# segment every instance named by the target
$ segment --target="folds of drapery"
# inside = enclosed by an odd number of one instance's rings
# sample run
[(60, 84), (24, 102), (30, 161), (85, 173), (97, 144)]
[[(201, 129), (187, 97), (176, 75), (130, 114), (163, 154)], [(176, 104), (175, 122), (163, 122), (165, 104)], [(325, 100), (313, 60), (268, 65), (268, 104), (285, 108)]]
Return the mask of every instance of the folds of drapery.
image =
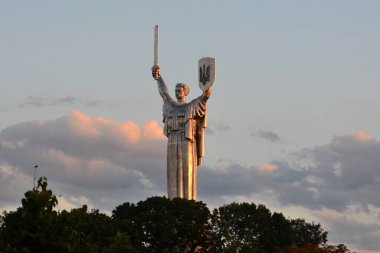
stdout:
[(205, 154), (205, 150), (204, 145), (205, 136), (204, 132), (207, 125), (207, 110), (206, 103), (202, 95), (196, 99), (192, 100), (191, 102), (184, 105), (178, 105), (176, 101), (170, 100), (164, 100), (163, 113), (164, 128), (163, 131), (164, 135), (168, 137), (170, 133), (171, 127), (169, 124), (176, 124), (176, 122), (172, 123), (169, 119), (171, 117), (175, 117), (171, 114), (179, 113), (180, 107), (185, 113), (184, 124), (184, 129), (185, 137), (189, 142), (195, 143), (197, 150), (197, 165), (201, 165), (202, 158)]

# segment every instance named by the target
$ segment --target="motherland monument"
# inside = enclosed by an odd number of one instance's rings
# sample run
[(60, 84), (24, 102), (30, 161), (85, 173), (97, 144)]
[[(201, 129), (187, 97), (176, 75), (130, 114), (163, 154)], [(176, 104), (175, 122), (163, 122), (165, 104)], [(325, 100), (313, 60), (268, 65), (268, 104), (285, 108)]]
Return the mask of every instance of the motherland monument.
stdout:
[(190, 90), (188, 86), (183, 83), (177, 83), (175, 87), (175, 92), (176, 100), (172, 99), (160, 72), (159, 61), (159, 31), (158, 26), (155, 26), (154, 39), (154, 63), (152, 69), (153, 78), (157, 81), (159, 93), (163, 100), (163, 111), (164, 135), (168, 138), (167, 147), (167, 183), (168, 197), (172, 199), (177, 197), (192, 200), (196, 200), (197, 196), (197, 173), (198, 167), (202, 162), (202, 158), (205, 153), (204, 143), (205, 129), (207, 126), (207, 110), (206, 105), (211, 93), (211, 87), (215, 80), (215, 59), (207, 57), (199, 60), (199, 70), (198, 74), (200, 89), (204, 92), (201, 96), (187, 103), (186, 98)]

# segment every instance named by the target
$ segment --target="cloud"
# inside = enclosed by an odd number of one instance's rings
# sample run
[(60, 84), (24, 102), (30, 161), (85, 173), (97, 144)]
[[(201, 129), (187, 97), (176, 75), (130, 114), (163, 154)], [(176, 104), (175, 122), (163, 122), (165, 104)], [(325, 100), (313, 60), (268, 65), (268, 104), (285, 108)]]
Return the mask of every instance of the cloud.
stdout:
[[(237, 164), (231, 164), (225, 167), (223, 173), (209, 168), (200, 171), (200, 177), (205, 177), (199, 181), (206, 183), (199, 188), (205, 187), (208, 194), (222, 192), (226, 195), (249, 195), (253, 193), (265, 194), (272, 192), (272, 197), (284, 205), (301, 205), (313, 209), (329, 208), (334, 210), (343, 211), (350, 205), (355, 204), (361, 206), (364, 211), (369, 204), (380, 208), (380, 200), (377, 195), (380, 191), (380, 171), (379, 167), (380, 161), (380, 142), (362, 132), (347, 136), (335, 136), (330, 143), (312, 148), (302, 150), (283, 160), (274, 161), (256, 166), (244, 166)], [(215, 187), (215, 190), (210, 189)]]
[[(224, 164), (214, 168), (206, 167), (199, 168), (199, 193), (202, 199), (210, 205), (217, 206), (230, 201), (265, 201), (265, 203), (274, 203), (278, 206), (285, 207), (300, 207), (308, 209), (313, 213), (319, 213), (317, 217), (329, 231), (329, 241), (354, 245), (361, 249), (379, 251), (380, 247), (378, 240), (380, 233), (380, 200), (379, 196), (380, 188), (380, 142), (364, 131), (360, 131), (351, 135), (335, 136), (329, 143), (301, 150), (283, 159), (258, 165), (246, 166), (239, 164)], [(325, 216), (326, 212), (339, 214), (335, 216)]]
[[(117, 204), (121, 204), (129, 199), (138, 200), (151, 195), (161, 195), (165, 190), (165, 173), (164, 169), (165, 153), (165, 138), (162, 133), (162, 129), (156, 121), (150, 121), (142, 127), (131, 121), (118, 122), (101, 117), (92, 117), (75, 110), (68, 116), (62, 117), (52, 121), (37, 121), (22, 123), (3, 129), (0, 133), (1, 156), (0, 160), (2, 168), (0, 172), (0, 179), (10, 178), (9, 171), (13, 174), (22, 175), (23, 178), (32, 178), (34, 163), (39, 165), (37, 172), (38, 176), (46, 176), (54, 184), (59, 185), (58, 191), (65, 196), (86, 196), (94, 205), (99, 204), (98, 208), (102, 207), (112, 209)], [(21, 189), (21, 193), (32, 188), (28, 186)], [(111, 194), (119, 191), (124, 193), (117, 196)], [(107, 199), (100, 204), (97, 199)], [(5, 193), (1, 191), (1, 196)]]
[[(131, 121), (118, 122), (101, 117), (92, 117), (75, 110), (70, 115), (51, 121), (37, 121), (22, 123), (3, 129), (0, 134), (1, 156), (0, 160), (2, 165), (1, 179), (23, 175), (24, 179), (32, 176), (34, 163), (39, 165), (38, 174), (43, 175), (67, 188), (72, 186), (89, 189), (130, 189), (145, 194), (149, 192), (165, 193), (165, 160), (166, 145), (161, 126), (155, 121), (149, 121), (142, 127)], [(380, 190), (380, 172), (378, 165), (380, 161), (380, 143), (364, 131), (347, 136), (336, 136), (329, 143), (300, 151), (283, 160), (267, 162), (259, 165), (245, 166), (237, 164), (227, 164), (213, 168), (203, 166), (199, 171), (199, 189), (201, 197), (213, 199), (216, 195), (231, 196), (250, 196), (254, 194), (264, 194), (284, 205), (300, 205), (313, 209), (326, 208), (343, 212), (351, 204), (359, 205), (365, 212), (370, 204), (380, 208), (380, 200), (377, 195)], [(70, 189), (70, 194), (75, 195), (75, 191)]]
[(13, 169), (12, 167), (2, 164), (1, 163), (0, 170), (0, 209), (7, 206), (11, 206), (15, 205), (16, 200), (16, 204), (20, 204), (24, 192), (22, 187), (27, 184), (30, 190), (33, 186), (33, 182), (32, 177), (25, 175), (25, 174)]
[(263, 163), (265, 164), (258, 165), (257, 167), (259, 171), (264, 172), (274, 172), (278, 169), (277, 166), (278, 165), (267, 163)]
[(329, 224), (329, 239), (333, 241), (340, 242), (344, 241), (356, 246), (358, 248), (366, 250), (371, 250), (375, 251), (380, 249), (380, 243), (379, 239), (380, 233), (380, 224), (374, 223), (364, 223), (354, 219), (347, 217), (346, 215), (337, 213), (337, 214), (322, 213), (318, 215), (324, 222)]
[(371, 135), (363, 131), (359, 131), (355, 133), (354, 132), (353, 137), (356, 139), (360, 141), (364, 141), (362, 142), (369, 141), (373, 141), (374, 139)]
[(206, 129), (207, 134), (211, 134), (212, 135), (218, 132), (226, 132), (230, 130), (230, 126), (227, 125), (222, 123), (210, 122), (207, 128)]
[[(32, 121), (10, 126), (0, 131), (0, 209), (12, 205), (17, 206), (24, 192), (32, 188), (34, 165), (38, 164), (37, 176), (47, 176), (50, 186), (61, 201), (59, 208), (71, 208), (87, 204), (103, 210), (111, 210), (125, 201), (134, 202), (156, 195), (166, 195), (166, 141), (159, 123), (150, 120), (142, 127), (132, 121), (119, 122), (101, 117), (92, 117), (76, 110), (69, 115), (50, 121)], [(283, 159), (250, 166), (225, 162), (214, 167), (200, 166), (199, 171), (199, 199), (206, 202), (210, 206), (217, 206), (234, 201), (253, 201), (264, 200), (268, 203), (276, 203), (284, 207), (299, 206), (322, 214), (327, 210), (344, 214), (348, 213), (374, 216), (370, 207), (380, 208), (380, 200), (378, 196), (380, 189), (380, 142), (364, 131), (360, 131), (351, 135), (336, 136), (328, 143), (298, 151)], [(340, 217), (336, 220), (320, 215), (320, 219), (327, 223), (334, 234), (333, 240), (350, 243), (349, 237), (357, 234), (352, 242), (366, 249), (379, 249), (380, 247), (375, 239), (380, 231), (378, 222), (373, 225), (364, 223), (350, 217)], [(355, 210), (348, 210), (354, 205)]]
[(260, 138), (273, 142), (279, 141), (281, 139), (279, 135), (276, 133), (272, 131), (266, 130), (260, 130), (256, 132), (253, 132), (252, 135), (254, 136), (258, 136)]
[(79, 104), (84, 105), (90, 107), (98, 106), (100, 104), (104, 102), (100, 100), (93, 100), (82, 98), (77, 98), (72, 96), (68, 96), (55, 98), (46, 98), (42, 97), (28, 96), (25, 101), (19, 105), (20, 108), (37, 107), (47, 107), (51, 106), (68, 105), (77, 105)]
[(84, 196), (70, 196), (66, 197), (61, 195), (58, 195), (57, 198), (58, 202), (57, 209), (60, 210), (71, 210), (71, 209), (80, 207), (84, 205), (86, 205), (91, 209), (95, 208), (89, 199)]

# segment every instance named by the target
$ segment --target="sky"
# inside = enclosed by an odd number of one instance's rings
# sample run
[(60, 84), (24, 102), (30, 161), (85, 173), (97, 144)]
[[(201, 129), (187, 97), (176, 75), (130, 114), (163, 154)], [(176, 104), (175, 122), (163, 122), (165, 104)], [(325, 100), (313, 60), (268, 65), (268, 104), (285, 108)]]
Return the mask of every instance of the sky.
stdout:
[(161, 73), (173, 97), (175, 83), (184, 82), (191, 88), (188, 101), (202, 94), (197, 82), (198, 60), (203, 57), (215, 57), (217, 62), (216, 79), (211, 96), (207, 104), (209, 123), (206, 133), (206, 153), (198, 177), (198, 200), (205, 202), (211, 208), (242, 201), (260, 203), (291, 218), (302, 218), (319, 223), (328, 231), (329, 243), (342, 243), (359, 252), (380, 252), (380, 119), (376, 116), (380, 107), (380, 32), (379, 1), (324, 0), (250, 1), (47, 1), (14, 1), (0, 0), (0, 210), (12, 210), (19, 206), (24, 192), (33, 188), (34, 165), (38, 165), (37, 177), (46, 176), (50, 187), (59, 199), (59, 209), (70, 209), (86, 205), (108, 213), (123, 202), (137, 202), (151, 196), (166, 196), (166, 140), (162, 133), (162, 101), (150, 70), (153, 63), (153, 34), (156, 23), (160, 28), (160, 61)]

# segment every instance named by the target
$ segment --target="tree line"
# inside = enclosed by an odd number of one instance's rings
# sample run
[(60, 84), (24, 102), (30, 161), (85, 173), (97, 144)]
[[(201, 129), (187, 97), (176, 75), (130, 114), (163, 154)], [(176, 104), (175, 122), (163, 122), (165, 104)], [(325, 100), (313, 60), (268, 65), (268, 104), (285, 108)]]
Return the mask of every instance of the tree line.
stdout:
[(165, 252), (170, 253), (179, 252), (208, 252), (293, 253), (297, 252), (302, 253), (352, 253), (345, 245), (329, 245), (327, 239), (327, 232), (319, 224), (309, 223), (302, 219), (286, 219), (282, 213), (273, 213), (263, 205), (257, 205), (253, 203), (233, 203), (210, 210), (205, 203), (176, 198), (172, 200), (162, 197), (151, 197), (136, 204), (127, 202), (116, 207), (109, 216), (95, 209), (89, 210), (86, 205), (67, 211), (58, 211), (54, 209), (58, 203), (57, 198), (49, 188), (46, 178), (39, 178), (37, 187), (32, 190), (26, 192), (20, 206), (14, 211), (4, 212), (0, 218), (0, 253), (43, 253), (47, 252), (64, 253), (78, 252), (83, 253), (114, 253)]

